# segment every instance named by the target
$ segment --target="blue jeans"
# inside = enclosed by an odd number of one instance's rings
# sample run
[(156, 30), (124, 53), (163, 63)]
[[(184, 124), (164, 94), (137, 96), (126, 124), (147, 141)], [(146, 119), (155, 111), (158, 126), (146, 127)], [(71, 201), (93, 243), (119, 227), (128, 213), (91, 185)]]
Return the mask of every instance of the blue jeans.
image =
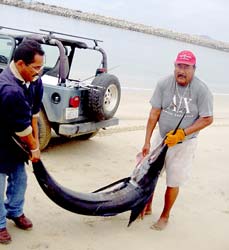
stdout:
[[(6, 216), (11, 218), (13, 217), (17, 217), (23, 214), (24, 197), (27, 185), (27, 176), (24, 163), (18, 163), (17, 166), (13, 172), (11, 172), (7, 177), (7, 174), (0, 173), (0, 229), (6, 227)], [(5, 188), (6, 180), (7, 178), (6, 199), (5, 198)]]

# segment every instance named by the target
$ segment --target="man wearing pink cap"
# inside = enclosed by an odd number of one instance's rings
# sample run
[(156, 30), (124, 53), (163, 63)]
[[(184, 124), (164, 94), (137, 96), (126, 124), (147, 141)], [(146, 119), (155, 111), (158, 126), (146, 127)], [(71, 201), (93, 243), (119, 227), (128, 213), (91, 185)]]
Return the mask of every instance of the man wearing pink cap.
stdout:
[[(179, 53), (174, 64), (175, 67), (174, 74), (163, 79), (158, 82), (156, 88), (150, 101), (152, 107), (148, 119), (146, 131), (145, 142), (142, 151), (143, 156), (149, 153), (151, 145), (151, 137), (154, 136), (152, 143), (152, 147), (166, 137), (165, 142), (169, 148), (165, 160), (164, 169), (166, 172), (166, 182), (167, 188), (165, 193), (164, 206), (163, 210), (157, 222), (151, 226), (152, 229), (161, 230), (165, 228), (169, 220), (170, 211), (174, 204), (179, 192), (179, 187), (186, 182), (189, 177), (197, 142), (197, 138), (199, 131), (209, 125), (213, 122), (213, 97), (206, 84), (195, 76), (196, 58), (194, 54), (190, 51), (185, 50)], [(186, 114), (175, 135), (171, 133), (185, 111)], [(141, 216), (151, 213), (151, 200), (142, 212)], [(158, 135), (153, 134), (154, 128), (158, 122), (159, 127), (159, 131)]]

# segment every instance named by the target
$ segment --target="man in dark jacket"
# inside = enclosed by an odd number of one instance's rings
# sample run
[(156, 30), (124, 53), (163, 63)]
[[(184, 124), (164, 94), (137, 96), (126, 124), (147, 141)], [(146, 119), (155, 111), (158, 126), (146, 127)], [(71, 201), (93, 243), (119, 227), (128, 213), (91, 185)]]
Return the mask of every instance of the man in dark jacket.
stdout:
[[(26, 159), (22, 152), (12, 138), (12, 136), (25, 145), (30, 152), (30, 160), (35, 163), (40, 157), (38, 133), (38, 119), (43, 93), (43, 86), (39, 74), (43, 67), (44, 59), (44, 52), (39, 43), (31, 39), (27, 39), (22, 42), (16, 50), (12, 61), (8, 67), (0, 74), (0, 115), (1, 119), (0, 128), (0, 243), (10, 243), (11, 237), (6, 228), (6, 218), (13, 220), (18, 227), (25, 230), (32, 228), (32, 222), (23, 214), (24, 197), (27, 184), (27, 176), (25, 170), (25, 164)], [(6, 200), (3, 199), (6, 192)], [(7, 180), (7, 188), (5, 188)]]

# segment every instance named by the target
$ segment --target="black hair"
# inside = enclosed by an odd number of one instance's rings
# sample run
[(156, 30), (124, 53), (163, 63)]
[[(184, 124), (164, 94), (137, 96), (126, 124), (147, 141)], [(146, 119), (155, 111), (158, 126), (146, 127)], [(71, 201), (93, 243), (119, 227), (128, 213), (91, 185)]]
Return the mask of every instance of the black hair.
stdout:
[(26, 65), (30, 64), (34, 62), (34, 57), (37, 53), (38, 54), (42, 56), (44, 55), (44, 52), (42, 48), (40, 43), (35, 40), (29, 39), (25, 39), (19, 44), (14, 53), (13, 59), (16, 63), (19, 60), (23, 60)]

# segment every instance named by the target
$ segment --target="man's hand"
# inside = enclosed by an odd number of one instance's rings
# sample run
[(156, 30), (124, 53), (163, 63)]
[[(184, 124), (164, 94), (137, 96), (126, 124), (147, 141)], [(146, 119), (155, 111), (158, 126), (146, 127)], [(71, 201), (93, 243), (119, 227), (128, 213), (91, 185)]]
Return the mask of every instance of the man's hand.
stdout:
[(171, 147), (175, 145), (179, 142), (183, 141), (185, 137), (185, 133), (183, 129), (178, 129), (174, 135), (173, 134), (174, 131), (172, 130), (168, 133), (166, 134), (166, 138), (164, 143), (168, 145), (168, 147)]
[(149, 152), (150, 150), (150, 143), (145, 143), (142, 149), (142, 154), (144, 158)]
[(37, 162), (40, 158), (40, 150), (38, 147), (37, 149), (31, 150), (30, 151), (30, 160), (33, 162)]

